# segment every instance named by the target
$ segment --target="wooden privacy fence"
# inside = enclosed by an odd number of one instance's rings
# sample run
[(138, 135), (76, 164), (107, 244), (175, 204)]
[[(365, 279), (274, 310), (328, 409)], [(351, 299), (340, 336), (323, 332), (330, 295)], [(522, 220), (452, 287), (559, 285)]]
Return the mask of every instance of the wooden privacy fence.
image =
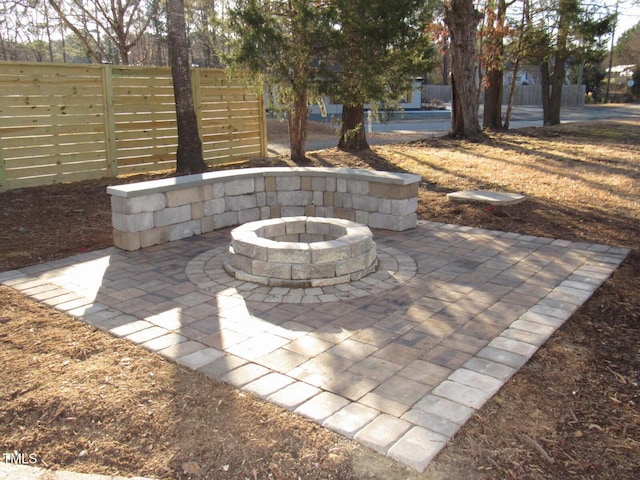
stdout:
[[(542, 106), (542, 91), (540, 85), (517, 85), (514, 94), (513, 105)], [(561, 107), (583, 107), (585, 98), (586, 88), (584, 85), (563, 85)], [(445, 102), (451, 102), (451, 85), (424, 85), (422, 92), (423, 103), (426, 103), (432, 100), (439, 100)], [(503, 97), (503, 105), (508, 103), (509, 86), (505, 85)], [(481, 94), (480, 101), (482, 104), (485, 98)]]
[[(175, 168), (177, 133), (172, 82), (170, 68), (0, 62), (0, 191), (18, 188), (133, 173)], [(267, 147), (265, 111), (262, 96), (243, 86), (242, 79), (229, 79), (226, 71), (219, 69), (192, 69), (192, 82), (199, 130), (205, 160), (210, 166), (232, 163), (247, 159), (267, 156)]]

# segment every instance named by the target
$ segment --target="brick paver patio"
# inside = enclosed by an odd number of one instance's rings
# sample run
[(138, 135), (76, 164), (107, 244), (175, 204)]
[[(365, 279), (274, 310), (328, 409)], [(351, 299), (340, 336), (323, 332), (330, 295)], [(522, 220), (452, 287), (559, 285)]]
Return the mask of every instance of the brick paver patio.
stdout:
[(297, 289), (267, 287), (234, 280), (220, 268), (229, 240), (229, 231), (219, 231), (133, 252), (112, 248), (0, 274), (0, 282), (116, 336), (123, 337), (180, 364), (229, 383), (293, 411), (421, 471), (464, 424), (505, 383), (625, 259), (627, 249), (420, 221), (417, 229), (404, 232), (373, 231), (380, 253), (380, 270), (358, 282), (332, 287)]

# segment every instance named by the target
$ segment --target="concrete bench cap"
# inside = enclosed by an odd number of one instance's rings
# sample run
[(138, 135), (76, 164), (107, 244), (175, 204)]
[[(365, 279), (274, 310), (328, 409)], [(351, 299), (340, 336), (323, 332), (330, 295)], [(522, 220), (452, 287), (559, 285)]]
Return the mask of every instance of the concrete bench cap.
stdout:
[(224, 170), (199, 174), (188, 175), (107, 187), (107, 194), (115, 196), (128, 198), (156, 193), (185, 189), (202, 185), (249, 178), (289, 176), (306, 176), (342, 178), (354, 180), (360, 180), (399, 185), (406, 185), (420, 182), (420, 176), (412, 174), (347, 168), (310, 167), (276, 167), (274, 168), (255, 168)]

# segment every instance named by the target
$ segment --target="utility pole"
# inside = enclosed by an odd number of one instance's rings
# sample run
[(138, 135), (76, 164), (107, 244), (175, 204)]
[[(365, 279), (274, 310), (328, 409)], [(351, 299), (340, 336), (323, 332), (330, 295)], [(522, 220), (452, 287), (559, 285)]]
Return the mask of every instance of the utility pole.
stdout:
[(612, 71), (613, 54), (615, 34), (615, 29), (617, 22), (618, 9), (619, 5), (619, 0), (616, 1), (615, 12), (616, 22), (613, 27), (612, 31), (611, 46), (610, 48), (609, 63), (608, 75), (606, 91), (604, 103), (609, 103), (609, 97), (611, 81)]

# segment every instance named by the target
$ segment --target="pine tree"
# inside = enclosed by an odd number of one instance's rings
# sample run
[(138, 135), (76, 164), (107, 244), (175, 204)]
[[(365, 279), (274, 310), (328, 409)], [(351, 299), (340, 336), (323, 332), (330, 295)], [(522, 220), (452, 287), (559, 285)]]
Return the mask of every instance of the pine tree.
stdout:
[(248, 69), (254, 76), (256, 83), (261, 84), (265, 80), (276, 100), (276, 104), (272, 106), (284, 114), (288, 123), (292, 161), (298, 164), (307, 163), (306, 150), (307, 119), (309, 111), (309, 101), (318, 94), (318, 83), (322, 76), (322, 59), (328, 47), (327, 38), (330, 26), (328, 21), (329, 3), (321, 0), (238, 0), (234, 8), (229, 12), (230, 42), (231, 53), (225, 58), (233, 66)]
[(368, 148), (364, 124), (364, 105), (370, 103), (374, 107), (392, 107), (410, 91), (413, 80), (433, 67), (435, 60), (430, 39), (426, 32), (433, 8), (423, 0), (397, 0), (393, 2), (386, 0), (333, 0), (333, 10), (332, 47), (329, 54), (331, 80), (324, 84), (325, 88), (343, 107), (343, 113), (339, 148), (356, 151)]

